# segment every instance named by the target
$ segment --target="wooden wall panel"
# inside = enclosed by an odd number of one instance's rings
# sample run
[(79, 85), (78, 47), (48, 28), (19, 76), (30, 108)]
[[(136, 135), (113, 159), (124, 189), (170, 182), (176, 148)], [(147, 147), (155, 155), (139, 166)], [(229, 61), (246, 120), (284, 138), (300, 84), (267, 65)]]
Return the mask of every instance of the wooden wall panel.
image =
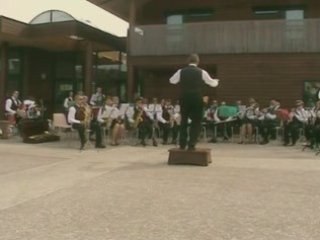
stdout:
[(283, 6), (306, 6), (306, 14), (307, 18), (320, 18), (319, 5), (319, 1), (315, 0), (267, 0), (269, 1), (263, 0), (215, 0), (216, 1), (208, 0), (187, 0), (189, 1), (181, 0), (163, 0), (159, 1), (153, 0), (143, 6), (142, 8), (138, 9), (137, 16), (137, 24), (161, 24), (165, 23), (165, 13), (170, 10), (199, 9), (212, 7), (215, 11), (214, 19), (218, 21), (225, 20), (249, 20), (254, 18), (252, 11), (252, 7)]
[[(250, 97), (256, 98), (263, 106), (267, 105), (271, 98), (279, 99), (283, 105), (289, 107), (293, 105), (295, 99), (303, 99), (303, 83), (307, 80), (316, 80), (320, 81), (320, 54), (253, 54), (249, 55), (211, 55), (201, 56), (202, 63), (201, 66), (210, 66), (217, 69), (217, 77), (222, 80), (220, 85), (217, 89), (206, 88), (205, 93), (221, 101), (222, 100), (232, 103), (238, 100), (246, 101)], [(147, 69), (153, 74), (151, 78), (146, 77), (144, 80), (144, 95), (147, 97), (170, 97), (174, 99), (178, 96), (178, 88), (168, 83), (169, 77), (184, 63), (184, 56), (175, 56), (177, 57), (159, 58), (132, 58), (133, 62), (140, 69)], [(167, 70), (159, 70), (159, 65), (164, 69), (165, 63), (167, 63)]]

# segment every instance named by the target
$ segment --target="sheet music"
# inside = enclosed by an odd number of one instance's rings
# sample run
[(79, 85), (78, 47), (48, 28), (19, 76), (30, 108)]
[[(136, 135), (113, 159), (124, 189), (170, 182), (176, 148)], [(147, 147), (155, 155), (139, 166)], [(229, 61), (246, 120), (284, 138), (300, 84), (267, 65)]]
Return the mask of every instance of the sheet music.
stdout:
[(120, 105), (119, 114), (120, 116), (124, 116), (129, 109), (130, 105), (130, 103), (123, 103)]
[(119, 109), (118, 109), (115, 107), (106, 106), (105, 109), (104, 114), (103, 112), (102, 117), (103, 119), (107, 119), (109, 118), (114, 119), (118, 118), (120, 112)]

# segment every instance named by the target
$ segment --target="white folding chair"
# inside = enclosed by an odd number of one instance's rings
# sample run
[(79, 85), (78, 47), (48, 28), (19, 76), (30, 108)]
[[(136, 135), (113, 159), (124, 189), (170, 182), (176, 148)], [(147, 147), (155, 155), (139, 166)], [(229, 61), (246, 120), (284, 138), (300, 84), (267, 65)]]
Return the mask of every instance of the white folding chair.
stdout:
[(66, 116), (62, 113), (54, 113), (53, 115), (53, 119), (52, 124), (53, 128), (57, 131), (58, 135), (62, 136), (61, 135), (62, 132), (65, 136), (65, 137), (69, 137), (72, 138), (73, 134), (74, 130), (73, 132), (72, 126), (68, 124), (66, 120)]

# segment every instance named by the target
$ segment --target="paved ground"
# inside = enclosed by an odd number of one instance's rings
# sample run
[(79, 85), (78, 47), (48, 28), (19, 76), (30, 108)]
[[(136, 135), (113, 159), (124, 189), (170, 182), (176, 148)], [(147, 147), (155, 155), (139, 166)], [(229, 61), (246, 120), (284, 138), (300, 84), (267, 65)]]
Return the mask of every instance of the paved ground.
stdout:
[(310, 151), (302, 152), (300, 147), (289, 147), (228, 144), (202, 145), (212, 147), (213, 164), (208, 167), (182, 166), (170, 166), (166, 164), (169, 147), (147, 148), (124, 146), (102, 150), (89, 149), (83, 152), (76, 151), (76, 143), (68, 144), (64, 142), (36, 145), (32, 145), (0, 140), (0, 240), (190, 240), (320, 240), (320, 156), (316, 156)]

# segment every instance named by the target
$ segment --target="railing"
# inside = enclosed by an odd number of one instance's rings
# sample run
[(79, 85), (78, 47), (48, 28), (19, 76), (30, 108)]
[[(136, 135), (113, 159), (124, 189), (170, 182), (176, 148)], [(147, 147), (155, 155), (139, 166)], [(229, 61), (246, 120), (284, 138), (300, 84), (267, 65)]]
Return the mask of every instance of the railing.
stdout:
[(320, 19), (309, 19), (307, 20), (266, 20), (244, 21), (233, 21), (215, 22), (197, 23), (178, 25), (146, 25), (133, 27), (130, 31), (130, 54), (133, 56), (168, 55), (180, 55), (193, 53), (208, 54), (264, 53), (285, 53), (308, 52), (320, 52)]

